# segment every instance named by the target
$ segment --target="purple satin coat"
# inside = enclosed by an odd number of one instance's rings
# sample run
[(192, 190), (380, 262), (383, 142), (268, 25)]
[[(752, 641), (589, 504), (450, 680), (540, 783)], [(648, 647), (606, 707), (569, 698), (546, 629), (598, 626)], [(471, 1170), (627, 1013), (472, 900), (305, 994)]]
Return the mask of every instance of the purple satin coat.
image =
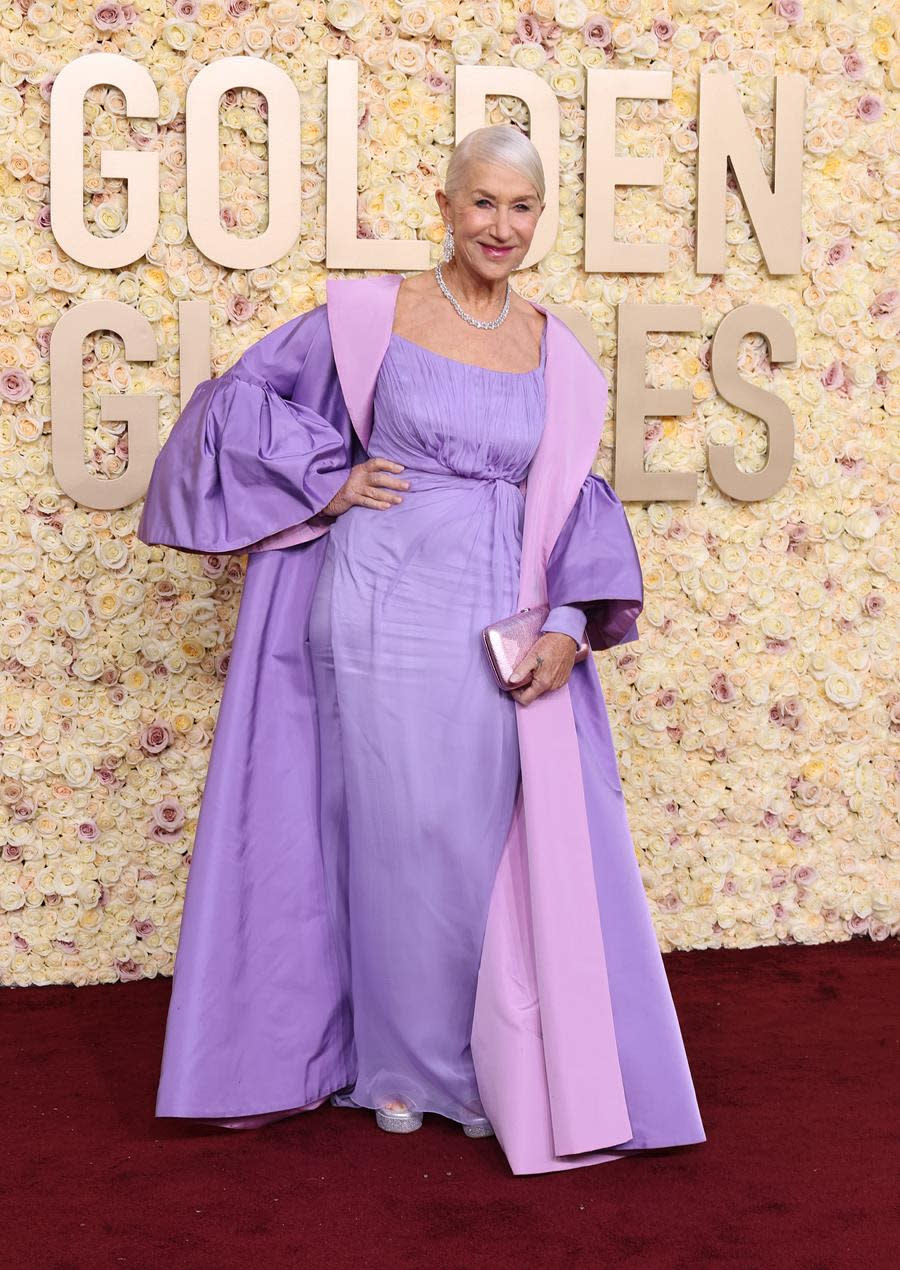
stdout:
[[(166, 1035), (156, 1114), (243, 1123), (312, 1105), (351, 1082), (322, 875), (317, 819), (319, 773), (314, 686), (303, 632), (332, 519), (321, 513), (354, 464), (366, 457), (375, 378), (390, 333), (399, 275), (328, 280), (328, 302), (266, 335), (219, 379), (199, 384), (158, 456), (137, 534), (143, 541), (203, 552), (249, 551), (247, 574), (193, 851)], [(497, 877), (484, 945), (472, 1045), (482, 1100), (514, 1173), (550, 1171), (620, 1158), (635, 1150), (705, 1141), (683, 1044), (631, 841), (606, 710), (595, 666), (590, 660), (575, 665), (567, 686), (517, 710), (523, 790)], [(595, 651), (635, 639), (643, 592), (639, 561), (623, 508), (606, 481), (590, 472), (604, 418), (606, 380), (562, 321), (548, 312), (545, 433), (526, 480), (526, 517), (519, 604), (579, 605), (586, 613), (586, 635)]]

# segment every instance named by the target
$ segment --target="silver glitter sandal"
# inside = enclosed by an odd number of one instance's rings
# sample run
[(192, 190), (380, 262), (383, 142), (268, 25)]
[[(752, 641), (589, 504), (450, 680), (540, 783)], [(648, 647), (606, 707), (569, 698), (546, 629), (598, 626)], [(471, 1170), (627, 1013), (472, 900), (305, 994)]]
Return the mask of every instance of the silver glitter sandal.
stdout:
[(415, 1112), (408, 1108), (392, 1110), (385, 1108), (377, 1108), (375, 1112), (377, 1126), (383, 1130), (396, 1133), (407, 1133), (420, 1129), (423, 1122), (423, 1113)]
[(471, 1138), (494, 1136), (494, 1130), (488, 1119), (481, 1119), (470, 1124), (463, 1124), (463, 1130), (464, 1134)]

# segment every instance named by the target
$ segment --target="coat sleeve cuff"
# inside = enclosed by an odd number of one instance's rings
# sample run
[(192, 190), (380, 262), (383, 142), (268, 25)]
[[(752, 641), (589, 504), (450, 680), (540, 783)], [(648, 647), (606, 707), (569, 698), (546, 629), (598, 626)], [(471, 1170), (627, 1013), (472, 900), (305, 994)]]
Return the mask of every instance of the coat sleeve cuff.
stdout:
[(552, 609), (541, 628), (542, 632), (556, 632), (569, 634), (578, 646), (582, 641), (587, 620), (586, 615), (582, 609), (575, 605), (561, 605)]

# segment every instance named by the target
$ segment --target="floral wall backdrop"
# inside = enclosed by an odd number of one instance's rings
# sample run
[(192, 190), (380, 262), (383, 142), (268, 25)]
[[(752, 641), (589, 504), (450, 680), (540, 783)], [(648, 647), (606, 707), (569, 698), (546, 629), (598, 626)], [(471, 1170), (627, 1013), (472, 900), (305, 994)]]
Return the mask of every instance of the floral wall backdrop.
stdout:
[[(453, 71), (457, 64), (515, 65), (545, 77), (561, 107), (561, 223), (555, 251), (514, 281), (523, 295), (580, 309), (591, 318), (614, 389), (616, 303), (622, 300), (700, 304), (703, 333), (651, 337), (648, 383), (692, 385), (692, 416), (647, 421), (646, 468), (697, 471), (697, 503), (626, 505), (646, 573), (642, 640), (596, 657), (613, 726), (636, 849), (662, 949), (891, 938), (900, 928), (897, 824), (891, 802), (900, 718), (891, 599), (897, 597), (896, 444), (888, 421), (900, 412), (897, 254), (897, 22), (862, 0), (661, 0), (450, 2), (105, 2), (18, 0), (0, 14), (0, 588), (0, 674), (0, 983), (17, 985), (125, 980), (171, 973), (197, 815), (240, 597), (245, 556), (193, 556), (142, 544), (133, 536), (141, 505), (105, 513), (74, 504), (53, 481), (47, 344), (56, 320), (72, 304), (113, 297), (135, 307), (154, 324), (162, 352), (156, 364), (127, 364), (121, 340), (101, 333), (85, 344), (86, 463), (111, 478), (127, 464), (126, 425), (99, 422), (98, 397), (109, 390), (159, 394), (162, 440), (178, 415), (177, 301), (204, 298), (212, 306), (214, 374), (274, 326), (324, 300), (325, 67), (328, 57), (356, 57), (360, 70), (360, 235), (427, 239), (436, 261), (443, 228), (434, 196), (453, 145)], [(184, 110), (187, 85), (203, 64), (238, 53), (270, 58), (290, 76), (302, 97), (304, 232), (292, 253), (266, 269), (227, 271), (201, 256), (186, 236)], [(735, 76), (769, 170), (775, 72), (797, 71), (807, 78), (803, 273), (769, 278), (737, 191), (728, 196), (729, 263), (725, 276), (697, 276), (693, 253), (699, 71), (716, 65)], [(125, 182), (99, 178), (100, 149), (156, 149), (161, 157), (161, 221), (154, 248), (134, 266), (108, 273), (77, 264), (58, 248), (49, 229), (49, 99), (55, 75), (72, 59), (90, 51), (120, 52), (149, 69), (161, 95), (160, 121), (126, 120), (121, 93), (100, 85), (85, 106), (85, 219), (96, 235), (115, 235), (128, 217)], [(619, 103), (621, 152), (664, 155), (664, 186), (629, 190), (617, 204), (618, 237), (671, 242), (674, 266), (664, 275), (587, 275), (581, 270), (585, 71), (602, 66), (673, 69), (672, 100)], [(709, 338), (722, 315), (750, 300), (781, 309), (797, 331), (799, 361), (770, 370), (762, 339), (744, 341), (741, 371), (788, 401), (798, 433), (791, 480), (774, 499), (746, 505), (719, 493), (705, 469), (707, 442), (733, 442), (742, 467), (762, 466), (764, 427), (717, 397), (708, 370)], [(235, 90), (221, 103), (221, 219), (239, 235), (266, 227), (265, 104), (254, 91)], [(494, 96), (486, 122), (529, 123), (520, 102)], [(594, 470), (611, 475), (612, 420)]]

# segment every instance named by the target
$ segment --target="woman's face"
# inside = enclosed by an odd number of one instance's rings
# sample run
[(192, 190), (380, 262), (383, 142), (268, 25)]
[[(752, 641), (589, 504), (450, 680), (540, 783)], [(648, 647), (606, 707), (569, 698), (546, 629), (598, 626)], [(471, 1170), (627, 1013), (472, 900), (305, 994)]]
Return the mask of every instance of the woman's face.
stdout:
[(529, 249), (537, 222), (543, 209), (535, 189), (516, 169), (502, 165), (472, 162), (468, 167), (465, 187), (450, 201), (442, 191), (438, 191), (437, 198), (446, 222), (452, 226), (454, 239), (454, 264), (489, 280), (504, 278), (520, 265)]

